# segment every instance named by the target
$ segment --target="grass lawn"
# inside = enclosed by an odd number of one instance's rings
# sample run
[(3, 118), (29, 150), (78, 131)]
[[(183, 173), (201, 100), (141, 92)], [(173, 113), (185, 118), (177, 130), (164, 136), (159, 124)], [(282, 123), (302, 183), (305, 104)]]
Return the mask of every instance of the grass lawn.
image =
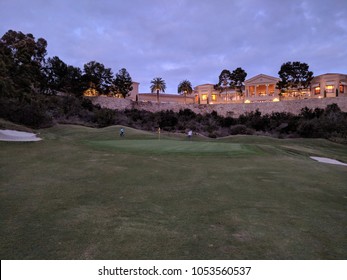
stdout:
[(78, 126), (61, 125), (40, 131), (43, 141), (28, 143), (0, 142), (0, 259), (347, 259), (347, 167), (320, 163), (312, 160), (308, 156), (330, 157), (347, 163), (347, 147), (320, 139), (288, 139), (284, 140), (252, 136), (237, 136), (214, 140), (195, 137), (192, 142), (179, 135), (162, 135), (160, 140), (153, 134), (127, 128), (125, 138), (120, 139), (118, 135), (119, 127), (96, 129)]

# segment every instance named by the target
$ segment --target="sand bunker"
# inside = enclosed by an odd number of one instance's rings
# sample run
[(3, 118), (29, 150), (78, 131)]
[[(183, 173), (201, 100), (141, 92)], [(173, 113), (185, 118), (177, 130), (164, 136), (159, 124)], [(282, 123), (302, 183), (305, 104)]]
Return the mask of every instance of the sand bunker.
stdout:
[(0, 130), (0, 141), (22, 141), (27, 142), (34, 141), (38, 141), (43, 140), (35, 135), (37, 134), (25, 132), (12, 130)]
[(319, 162), (331, 164), (340, 165), (347, 166), (347, 164), (334, 159), (327, 158), (323, 157), (315, 157), (311, 156), (310, 158)]

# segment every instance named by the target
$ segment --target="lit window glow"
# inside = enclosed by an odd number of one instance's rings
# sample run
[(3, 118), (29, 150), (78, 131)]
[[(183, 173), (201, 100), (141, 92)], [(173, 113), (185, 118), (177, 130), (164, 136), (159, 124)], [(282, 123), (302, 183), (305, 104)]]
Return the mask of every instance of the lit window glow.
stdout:
[(326, 87), (325, 88), (327, 93), (334, 93), (334, 86), (332, 85), (326, 85)]
[(84, 91), (83, 95), (85, 96), (94, 97), (92, 96), (97, 96), (99, 95), (97, 90), (93, 88), (91, 88), (87, 89), (86, 91)]
[(344, 85), (340, 84), (339, 89), (340, 93), (344, 93), (345, 87)]

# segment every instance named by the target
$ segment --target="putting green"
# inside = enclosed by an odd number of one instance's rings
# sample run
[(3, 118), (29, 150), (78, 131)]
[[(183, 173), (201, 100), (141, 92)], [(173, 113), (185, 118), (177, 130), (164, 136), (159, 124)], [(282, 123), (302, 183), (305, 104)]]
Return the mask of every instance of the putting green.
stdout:
[(114, 149), (121, 152), (134, 153), (164, 154), (168, 154), (201, 155), (223, 155), (227, 156), (248, 155), (252, 155), (261, 153), (261, 150), (254, 145), (249, 145), (237, 143), (211, 142), (197, 142), (191, 141), (169, 140), (129, 140), (117, 140), (95, 141), (87, 142), (95, 147), (101, 147)]

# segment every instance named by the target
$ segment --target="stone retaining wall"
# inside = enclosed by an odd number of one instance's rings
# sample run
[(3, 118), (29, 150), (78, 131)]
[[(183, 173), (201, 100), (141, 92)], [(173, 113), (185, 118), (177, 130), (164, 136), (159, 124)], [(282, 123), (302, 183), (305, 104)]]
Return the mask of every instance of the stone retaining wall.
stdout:
[(258, 110), (263, 114), (269, 114), (273, 112), (289, 112), (294, 114), (298, 114), (302, 108), (306, 107), (314, 109), (315, 108), (326, 108), (327, 105), (335, 103), (340, 107), (342, 111), (347, 112), (347, 97), (340, 97), (316, 99), (292, 100), (276, 102), (256, 103), (226, 104), (201, 105), (197, 104), (184, 104), (162, 103), (158, 104), (154, 102), (135, 102), (131, 100), (100, 96), (91, 98), (92, 102), (106, 108), (121, 110), (128, 109), (136, 109), (149, 111), (153, 112), (165, 110), (172, 110), (176, 112), (182, 109), (188, 108), (197, 113), (210, 113), (215, 110), (220, 116), (232, 116), (237, 117), (243, 113)]
[(129, 99), (118, 98), (112, 97), (100, 96), (96, 96), (98, 97), (86, 97), (91, 100), (94, 105), (99, 105), (103, 108), (115, 109), (116, 110), (132, 109), (133, 107), (133, 101)]

